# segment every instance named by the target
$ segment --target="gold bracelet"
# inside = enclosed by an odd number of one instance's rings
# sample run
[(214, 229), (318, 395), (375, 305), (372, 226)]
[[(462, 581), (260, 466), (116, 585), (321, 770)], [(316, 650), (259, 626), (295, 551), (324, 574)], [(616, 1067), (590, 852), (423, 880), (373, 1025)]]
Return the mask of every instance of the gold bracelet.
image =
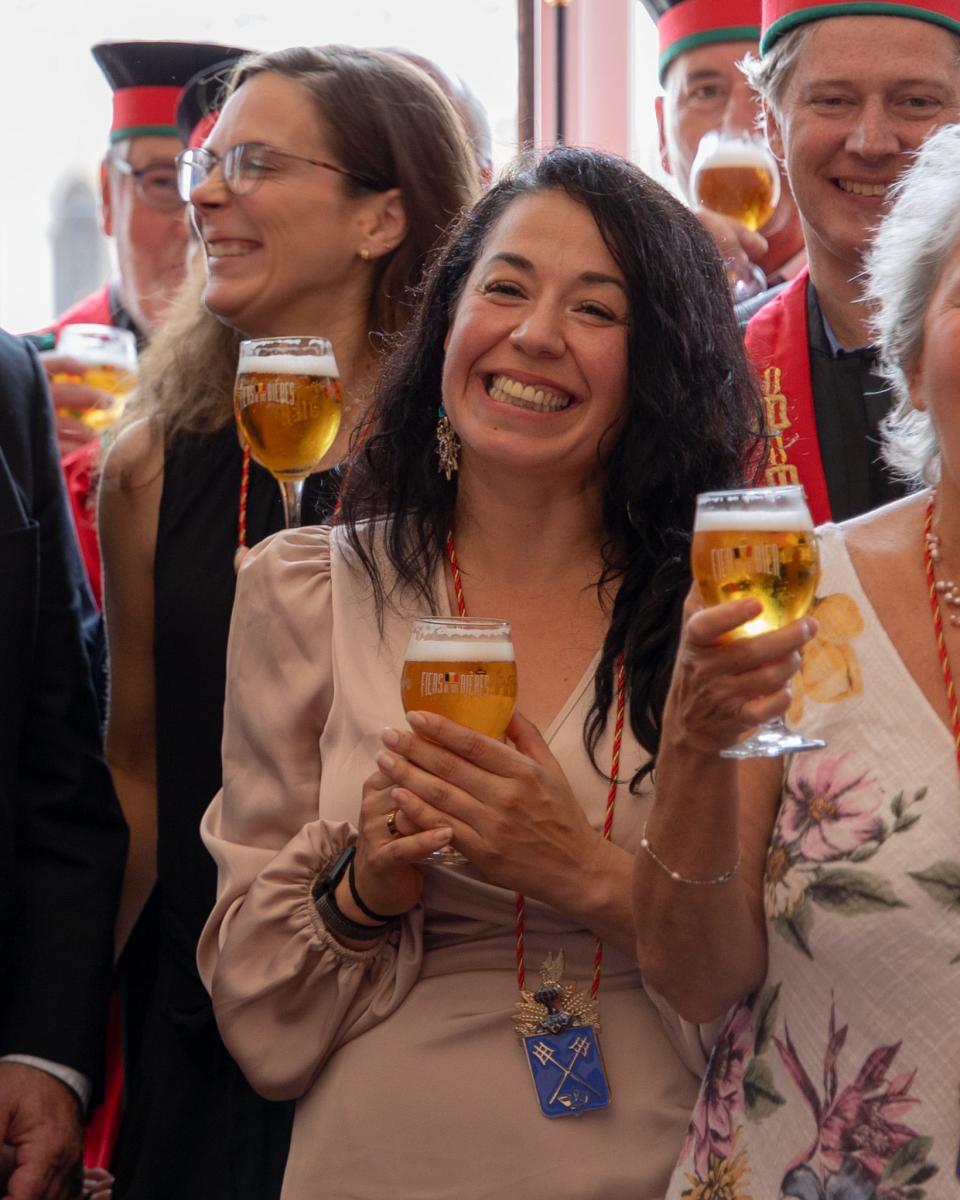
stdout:
[(724, 883), (733, 878), (739, 871), (741, 864), (741, 854), (739, 850), (736, 862), (733, 867), (721, 874), (711, 879), (692, 879), (684, 877), (667, 866), (654, 850), (647, 838), (647, 821), (645, 820), (642, 830), (640, 846), (665, 873), (676, 882), (694, 886), (712, 886)]

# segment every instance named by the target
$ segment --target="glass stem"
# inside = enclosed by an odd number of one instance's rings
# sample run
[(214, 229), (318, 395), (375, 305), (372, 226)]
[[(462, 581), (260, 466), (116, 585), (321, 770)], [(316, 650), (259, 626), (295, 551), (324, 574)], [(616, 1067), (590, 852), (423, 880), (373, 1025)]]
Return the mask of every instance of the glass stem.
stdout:
[(277, 479), (283, 497), (285, 525), (287, 529), (301, 526), (301, 503), (305, 479)]

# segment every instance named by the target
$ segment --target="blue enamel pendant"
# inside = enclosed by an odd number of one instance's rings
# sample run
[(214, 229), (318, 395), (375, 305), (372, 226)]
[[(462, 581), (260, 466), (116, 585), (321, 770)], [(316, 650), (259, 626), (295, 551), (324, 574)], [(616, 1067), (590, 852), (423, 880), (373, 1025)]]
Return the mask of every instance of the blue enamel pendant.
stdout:
[(563, 1034), (533, 1034), (522, 1039), (542, 1112), (547, 1117), (577, 1116), (609, 1105), (610, 1095), (595, 1030), (589, 1026), (573, 1026)]
[(610, 1105), (610, 1095), (597, 1035), (598, 1025), (597, 1001), (584, 992), (559, 982), (564, 966), (562, 953), (547, 958), (541, 968), (541, 986), (534, 992), (524, 990), (515, 1008), (514, 1025), (522, 1041), (542, 1113), (549, 1118), (580, 1115)]

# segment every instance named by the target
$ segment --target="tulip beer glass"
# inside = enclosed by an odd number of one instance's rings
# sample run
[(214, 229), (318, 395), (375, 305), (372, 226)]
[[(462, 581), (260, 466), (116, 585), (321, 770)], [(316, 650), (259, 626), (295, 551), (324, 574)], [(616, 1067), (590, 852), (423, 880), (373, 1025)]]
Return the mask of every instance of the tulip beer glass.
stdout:
[(304, 482), (336, 440), (341, 418), (341, 393), (338, 369), (330, 342), (318, 337), (283, 337), (241, 341), (234, 395), (234, 410), (240, 434), (254, 459), (277, 479), (283, 497), (286, 527), (300, 525), (300, 508)]
[(780, 198), (780, 176), (778, 163), (762, 138), (750, 136), (726, 137), (717, 131), (710, 131), (701, 138), (691, 171), (691, 188), (697, 203), (716, 212), (732, 217), (754, 232), (759, 231), (773, 215)]
[(121, 414), (127, 397), (136, 384), (137, 370), (137, 355), (136, 338), (131, 331), (107, 325), (91, 324), (65, 325), (57, 338), (56, 353), (76, 360), (84, 367), (81, 375), (59, 372), (53, 376), (53, 382), (80, 382), (108, 393), (115, 399), (109, 407), (92, 407), (79, 412), (72, 409), (62, 409), (63, 414), (77, 417), (90, 428), (100, 433), (115, 422)]
[[(691, 191), (696, 203), (713, 211), (734, 218), (755, 233), (769, 221), (779, 202), (781, 186), (778, 164), (763, 138), (747, 135), (729, 136), (712, 129), (701, 138), (691, 169)], [(751, 265), (747, 273), (741, 275), (731, 268), (728, 273), (734, 299), (741, 301), (767, 288), (767, 278), (759, 266)]]
[[(764, 606), (760, 614), (726, 635), (726, 640), (753, 637), (782, 627), (803, 616), (811, 606), (819, 576), (818, 544), (801, 486), (785, 486), (704, 493), (698, 496), (692, 547), (692, 573), (704, 604), (710, 606), (736, 599), (754, 598)], [(750, 737), (720, 752), (725, 757), (776, 757), (787, 753), (824, 747), (825, 742), (806, 738), (788, 729), (779, 717), (760, 726)]]
[[(431, 617), (415, 621), (406, 655), (401, 680), (401, 694), (405, 712), (420, 710), (436, 713), (492, 738), (502, 738), (513, 712), (517, 690), (517, 674), (509, 622), (500, 620), (472, 620), (457, 618)], [(467, 861), (449, 846), (429, 855), (429, 861), (461, 866)]]

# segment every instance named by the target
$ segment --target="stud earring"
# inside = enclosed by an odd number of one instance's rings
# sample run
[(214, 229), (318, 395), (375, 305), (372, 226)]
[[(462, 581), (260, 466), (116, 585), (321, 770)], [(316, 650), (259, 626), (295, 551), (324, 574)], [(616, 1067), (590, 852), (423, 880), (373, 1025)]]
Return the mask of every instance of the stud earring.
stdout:
[(364, 247), (359, 252), (359, 256), (364, 262), (369, 261), (370, 257), (370, 252), (368, 248)]
[(439, 417), (436, 429), (438, 468), (448, 481), (452, 478), (453, 474), (458, 471), (461, 445), (460, 441), (450, 422), (442, 404), (438, 412)]

